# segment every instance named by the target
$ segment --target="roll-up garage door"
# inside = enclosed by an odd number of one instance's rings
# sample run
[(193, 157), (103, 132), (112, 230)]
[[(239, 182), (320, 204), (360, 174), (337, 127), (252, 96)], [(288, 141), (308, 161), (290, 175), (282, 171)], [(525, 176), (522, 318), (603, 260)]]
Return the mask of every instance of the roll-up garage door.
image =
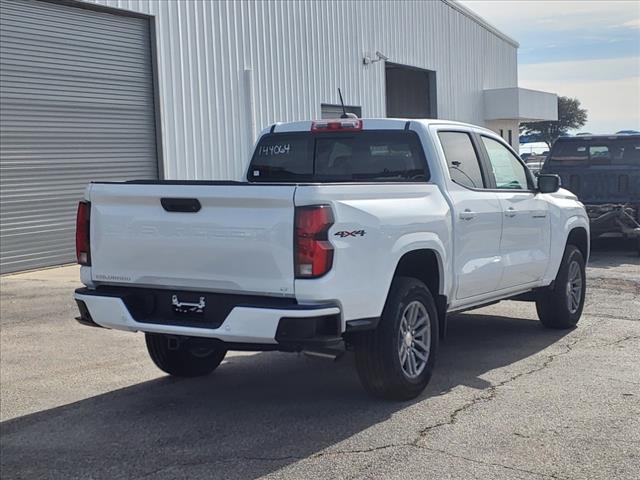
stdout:
[(0, 269), (3, 273), (75, 261), (75, 217), (77, 204), (87, 183), (93, 180), (155, 179), (158, 175), (155, 128), (154, 99), (149, 18), (122, 15), (40, 0), (0, 0)]

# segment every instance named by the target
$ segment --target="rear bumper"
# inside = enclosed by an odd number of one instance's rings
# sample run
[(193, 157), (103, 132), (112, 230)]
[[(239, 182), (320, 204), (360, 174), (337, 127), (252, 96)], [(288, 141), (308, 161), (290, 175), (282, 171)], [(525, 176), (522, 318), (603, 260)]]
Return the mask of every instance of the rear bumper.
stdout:
[(104, 292), (84, 288), (76, 290), (74, 297), (78, 304), (80, 315), (77, 319), (81, 324), (134, 332), (138, 331), (161, 334), (213, 338), (228, 343), (281, 346), (288, 350), (302, 349), (307, 345), (321, 346), (334, 344), (341, 340), (340, 308), (332, 304), (312, 305), (275, 305), (271, 307), (263, 302), (260, 306), (240, 305), (230, 308), (228, 313), (219, 323), (214, 323), (211, 327), (186, 325), (181, 321), (162, 320), (142, 321), (135, 318), (125, 292)]
[(608, 233), (618, 233), (630, 238), (640, 238), (640, 205), (634, 204), (600, 204), (598, 205), (585, 205), (586, 210), (590, 219), (591, 232), (593, 236), (597, 236)]

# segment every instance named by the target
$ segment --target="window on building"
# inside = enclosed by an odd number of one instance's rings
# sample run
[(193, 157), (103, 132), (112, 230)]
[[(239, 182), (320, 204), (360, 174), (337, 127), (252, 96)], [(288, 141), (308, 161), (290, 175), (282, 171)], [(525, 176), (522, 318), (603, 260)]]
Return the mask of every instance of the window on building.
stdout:
[(510, 150), (496, 140), (482, 136), (482, 140), (487, 152), (494, 175), (497, 189), (529, 189), (528, 177), (526, 173), (526, 167), (512, 154)]
[(513, 146), (512, 131), (510, 128), (508, 131), (508, 141), (509, 145)]
[(464, 132), (439, 132), (438, 134), (446, 159), (452, 181), (463, 186), (470, 188), (481, 188), (485, 187), (485, 183), (481, 171), (479, 160), (476, 151), (468, 134)]
[[(332, 104), (326, 104), (322, 103), (321, 106), (321, 119), (333, 119), (340, 118), (343, 113), (342, 105)], [(362, 110), (360, 106), (345, 106), (346, 112), (355, 114), (360, 119), (362, 115)]]

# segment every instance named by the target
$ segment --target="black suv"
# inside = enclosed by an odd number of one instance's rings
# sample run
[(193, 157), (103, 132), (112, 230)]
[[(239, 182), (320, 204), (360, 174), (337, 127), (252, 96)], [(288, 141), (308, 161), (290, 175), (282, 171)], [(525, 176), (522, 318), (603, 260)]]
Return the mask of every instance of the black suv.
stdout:
[(596, 135), (590, 136), (560, 137), (554, 144), (549, 156), (542, 168), (541, 173), (551, 173), (560, 175), (563, 187), (574, 193), (585, 205), (591, 221), (591, 233), (594, 238), (606, 233), (618, 233), (631, 238), (637, 238), (640, 250), (640, 135)]

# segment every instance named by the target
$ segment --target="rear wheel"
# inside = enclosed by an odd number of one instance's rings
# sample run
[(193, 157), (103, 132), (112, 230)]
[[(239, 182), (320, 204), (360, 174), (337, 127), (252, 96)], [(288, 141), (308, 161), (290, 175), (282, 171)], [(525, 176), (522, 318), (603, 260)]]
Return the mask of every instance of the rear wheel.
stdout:
[(583, 255), (576, 246), (569, 244), (565, 250), (560, 268), (556, 277), (553, 288), (539, 289), (536, 294), (536, 307), (539, 318), (543, 325), (549, 328), (562, 329), (575, 327), (580, 318), (584, 306), (586, 286), (585, 264)]
[(437, 310), (431, 292), (423, 283), (413, 278), (399, 277), (394, 280), (378, 327), (374, 330), (360, 333), (354, 339), (356, 365), (360, 379), (365, 389), (374, 396), (396, 400), (407, 400), (418, 396), (424, 389), (430, 380), (435, 362), (439, 339)]
[(151, 358), (158, 368), (171, 375), (182, 377), (193, 377), (206, 375), (212, 372), (222, 361), (226, 354), (226, 350), (221, 348), (216, 340), (203, 338), (189, 337), (180, 337), (157, 334), (145, 333), (147, 349)]

